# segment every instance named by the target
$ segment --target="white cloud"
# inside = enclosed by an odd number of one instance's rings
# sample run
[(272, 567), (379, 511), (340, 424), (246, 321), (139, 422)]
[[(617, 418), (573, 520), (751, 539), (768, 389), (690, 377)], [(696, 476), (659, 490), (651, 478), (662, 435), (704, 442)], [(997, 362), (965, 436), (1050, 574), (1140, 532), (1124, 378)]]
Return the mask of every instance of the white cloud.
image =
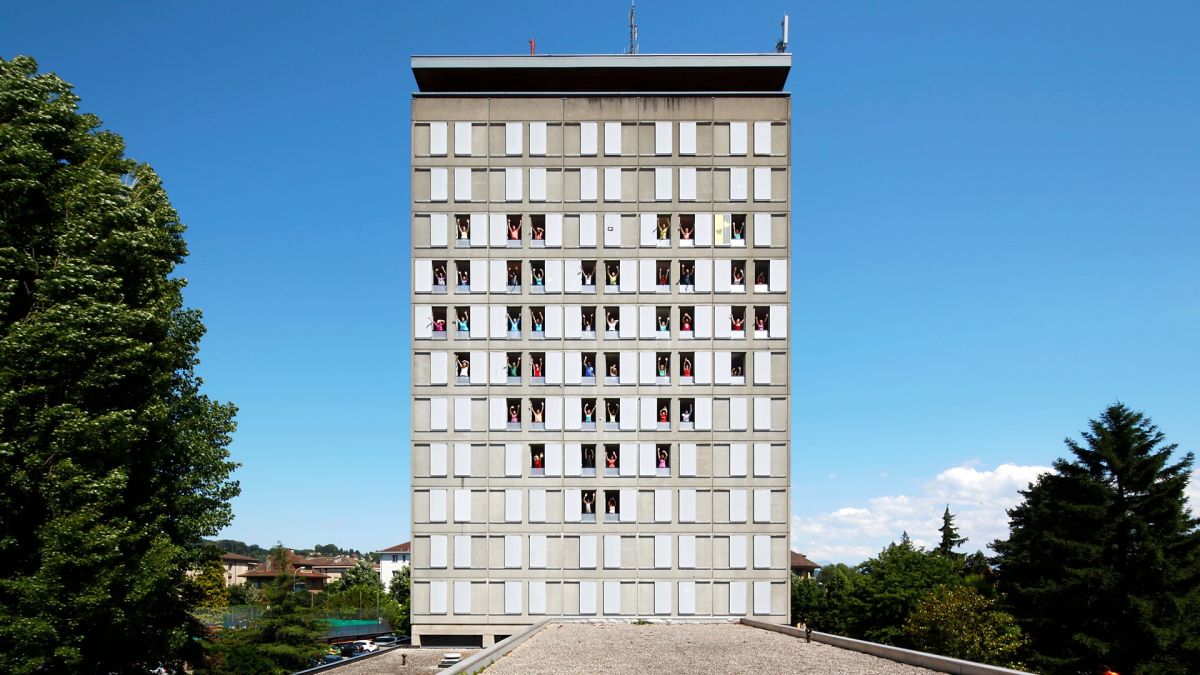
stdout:
[(1200, 517), (1200, 470), (1194, 470), (1191, 475), (1189, 482), (1185, 490), (1185, 495), (1188, 501), (1188, 505), (1192, 512), (1193, 517)]
[[(964, 464), (944, 471), (925, 483), (918, 494), (874, 497), (868, 500), (866, 505), (848, 506), (830, 512), (801, 517), (793, 514), (791, 532), (792, 546), (815, 561), (857, 563), (876, 554), (889, 543), (899, 539), (901, 532), (907, 531), (915, 545), (930, 547), (938, 541), (943, 510), (948, 504), (961, 535), (969, 538), (964, 550), (984, 549), (990, 542), (1007, 534), (1008, 518), (1005, 510), (1021, 502), (1020, 492), (1040, 474), (1049, 471), (1050, 467), (1003, 464), (992, 470), (984, 470), (973, 464)], [(1193, 503), (1200, 503), (1199, 481), (1193, 481), (1190, 488), (1196, 499)]]

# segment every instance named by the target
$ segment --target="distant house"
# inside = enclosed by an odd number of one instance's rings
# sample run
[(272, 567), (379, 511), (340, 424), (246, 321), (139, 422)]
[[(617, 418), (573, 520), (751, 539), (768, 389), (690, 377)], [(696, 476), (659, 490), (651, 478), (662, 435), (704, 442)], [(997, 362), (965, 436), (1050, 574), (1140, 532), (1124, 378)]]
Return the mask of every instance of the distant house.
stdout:
[[(288, 550), (290, 573), (294, 578), (297, 586), (302, 585), (304, 589), (313, 592), (323, 591), (329, 583), (340, 578), (344, 572), (356, 565), (359, 560), (356, 556), (310, 557), (297, 555), (293, 551)], [(257, 588), (270, 584), (278, 575), (269, 562), (242, 574), (242, 578)]]
[[(294, 578), (294, 587), (298, 590), (306, 590), (312, 592), (324, 591), (329, 579), (328, 575), (310, 570), (294, 568), (287, 573)], [(242, 575), (246, 582), (259, 589), (272, 583), (279, 575), (277, 571), (264, 566), (247, 572)]]
[(385, 587), (389, 584), (395, 572), (411, 564), (411, 542), (405, 542), (400, 544), (378, 551), (380, 575)]
[(359, 557), (351, 555), (341, 555), (329, 557), (311, 557), (299, 556), (289, 551), (289, 553), (293, 566), (318, 572), (327, 575), (330, 582), (340, 579), (345, 572), (357, 565)]
[(255, 569), (261, 564), (257, 559), (250, 557), (233, 553), (224, 553), (221, 557), (221, 561), (225, 571), (224, 578), (225, 586), (235, 585), (243, 582), (243, 576), (245, 573)]
[(792, 574), (799, 577), (808, 578), (812, 576), (813, 572), (821, 567), (809, 559), (804, 555), (795, 551), (790, 551), (790, 565)]

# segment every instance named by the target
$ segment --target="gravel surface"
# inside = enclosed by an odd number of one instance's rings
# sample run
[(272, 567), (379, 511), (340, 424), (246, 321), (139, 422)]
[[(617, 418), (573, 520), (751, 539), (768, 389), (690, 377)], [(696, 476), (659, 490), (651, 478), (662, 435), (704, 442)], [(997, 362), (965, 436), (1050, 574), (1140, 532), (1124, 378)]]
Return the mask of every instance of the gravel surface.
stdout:
[(349, 663), (330, 671), (332, 675), (391, 675), (395, 674), (412, 675), (432, 674), (439, 671), (437, 665), (443, 653), (454, 652), (462, 654), (464, 660), (480, 650), (474, 649), (440, 648), (432, 649), (407, 648), (396, 648), (387, 653), (355, 663)]
[(803, 673), (821, 675), (925, 675), (935, 672), (823, 644), (734, 623), (712, 624), (548, 624), (535, 635), (485, 670), (485, 675), (516, 675), (586, 673), (653, 675), (693, 675), (697, 673)]

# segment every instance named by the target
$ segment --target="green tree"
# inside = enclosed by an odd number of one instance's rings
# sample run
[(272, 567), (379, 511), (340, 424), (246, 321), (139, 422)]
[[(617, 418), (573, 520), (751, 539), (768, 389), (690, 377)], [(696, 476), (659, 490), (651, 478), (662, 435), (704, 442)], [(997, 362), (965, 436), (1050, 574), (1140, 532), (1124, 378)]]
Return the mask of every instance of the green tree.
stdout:
[(940, 586), (956, 586), (959, 582), (957, 562), (936, 553), (915, 548), (905, 533), (899, 543), (890, 544), (879, 555), (860, 564), (857, 569), (861, 580), (860, 589), (856, 596), (863, 609), (856, 613), (855, 637), (888, 644), (905, 645), (905, 636), (902, 626), (904, 621), (922, 599), (932, 590)]
[(1010, 512), (1009, 539), (994, 542), (1000, 586), (1012, 611), (1031, 640), (1032, 664), (1045, 672), (1064, 673), (1093, 669), (1104, 662), (1120, 672), (1155, 673), (1200, 672), (1200, 531), (1186, 504), (1184, 493), (1193, 461), (1191, 452), (1172, 464), (1176, 444), (1165, 444), (1165, 437), (1144, 415), (1118, 403), (1110, 407), (1082, 433), (1083, 442), (1065, 440), (1074, 460), (1061, 459), (1023, 493), (1024, 501)]
[(967, 539), (959, 536), (958, 529), (953, 525), (954, 518), (947, 505), (943, 515), (943, 523), (939, 530), (941, 537), (939, 545), (935, 550), (939, 553), (946, 556), (959, 556), (952, 550), (965, 543)]
[(405, 566), (393, 572), (392, 578), (388, 586), (388, 593), (397, 604), (398, 609), (397, 614), (391, 622), (393, 630), (406, 635), (410, 633), (411, 611), (410, 607), (411, 587), (411, 571), (410, 566)]
[(861, 579), (856, 570), (840, 563), (823, 567), (816, 572), (812, 578), (792, 577), (792, 609), (794, 622), (804, 621), (808, 627), (818, 631), (847, 636), (851, 636), (857, 621), (859, 603), (858, 596)]
[(262, 601), (262, 594), (248, 582), (244, 582), (230, 585), (227, 589), (228, 605), (245, 605), (260, 604)]
[(994, 603), (969, 586), (940, 586), (925, 596), (904, 622), (903, 629), (911, 646), (919, 650), (955, 658), (1013, 668), (1022, 668), (1018, 655), (1024, 643), (1020, 630), (1012, 616), (997, 610)]
[(68, 84), (53, 74), (39, 74), (33, 58), (0, 60), (0, 560), (0, 671), (98, 673), (137, 671), (164, 661), (195, 658), (201, 626), (190, 613), (197, 599), (185, 576), (216, 553), (201, 542), (231, 521), (230, 499), (238, 494), (227, 452), (235, 409), (204, 397), (194, 370), (202, 327), (199, 313), (182, 305), (183, 280), (172, 275), (187, 253), (181, 225), (154, 170), (125, 157), (122, 138), (100, 129), (98, 117), (77, 112), (78, 99)]
[(350, 589), (356, 589), (360, 592), (375, 594), (383, 593), (384, 587), (379, 574), (370, 563), (364, 560), (359, 560), (355, 565), (344, 572), (341, 577), (328, 585), (328, 590), (334, 592), (346, 591)]
[(206, 562), (198, 573), (191, 578), (191, 584), (195, 589), (198, 607), (211, 610), (224, 608), (230, 603), (225, 585), (225, 568), (219, 560), (214, 559)]

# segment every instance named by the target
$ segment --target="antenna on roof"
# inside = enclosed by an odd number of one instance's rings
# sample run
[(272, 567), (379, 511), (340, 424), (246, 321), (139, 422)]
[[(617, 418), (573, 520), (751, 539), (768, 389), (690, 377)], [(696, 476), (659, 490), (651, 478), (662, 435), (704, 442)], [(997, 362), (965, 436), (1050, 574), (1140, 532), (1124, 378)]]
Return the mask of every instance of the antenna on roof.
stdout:
[(781, 23), (782, 34), (781, 38), (777, 43), (774, 50), (778, 53), (786, 52), (788, 44), (789, 21), (788, 17), (785, 13)]
[(627, 52), (627, 54), (635, 55), (639, 53), (638, 46), (638, 30), (635, 18), (635, 1), (631, 0), (631, 8), (629, 16), (630, 42)]

